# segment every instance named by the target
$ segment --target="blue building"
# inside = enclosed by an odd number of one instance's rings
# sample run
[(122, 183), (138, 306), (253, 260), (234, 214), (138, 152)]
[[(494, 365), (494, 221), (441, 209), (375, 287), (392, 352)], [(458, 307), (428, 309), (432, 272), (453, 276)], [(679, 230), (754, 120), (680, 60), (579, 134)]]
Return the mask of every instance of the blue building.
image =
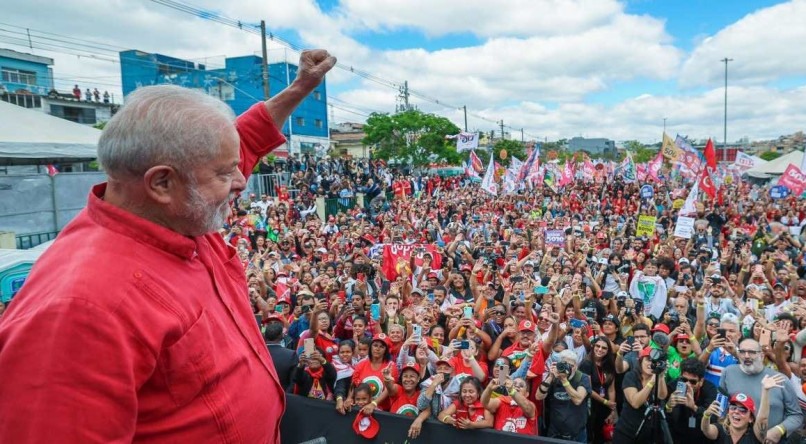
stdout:
[(70, 91), (60, 92), (55, 89), (52, 69), (53, 59), (8, 49), (0, 48), (0, 100), (27, 108), (35, 109), (74, 122), (91, 125), (103, 121), (108, 121), (115, 112), (117, 107), (112, 103), (98, 99), (86, 100), (84, 93), (79, 87), (79, 98)]
[[(230, 106), (236, 114), (242, 113), (254, 104), (264, 98), (262, 78), (262, 58), (257, 56), (246, 56), (226, 58), (224, 68), (209, 69), (203, 64), (154, 53), (148, 53), (137, 50), (129, 50), (120, 52), (120, 58), (123, 94), (127, 95), (139, 87), (149, 85), (172, 84), (201, 90), (208, 94), (219, 98)], [(290, 143), (290, 148), (286, 146), (278, 148), (273, 154), (283, 158), (289, 154), (313, 154), (326, 151), (329, 145), (326, 84), (324, 80), (298, 107), (283, 126), (282, 131)], [(269, 65), (269, 79), (270, 95), (274, 96), (287, 87), (296, 77), (298, 66), (287, 63), (274, 63)]]
[(593, 138), (573, 137), (568, 142), (568, 151), (571, 152), (584, 151), (590, 154), (607, 155), (615, 155), (616, 151), (615, 142), (609, 139), (603, 138)]

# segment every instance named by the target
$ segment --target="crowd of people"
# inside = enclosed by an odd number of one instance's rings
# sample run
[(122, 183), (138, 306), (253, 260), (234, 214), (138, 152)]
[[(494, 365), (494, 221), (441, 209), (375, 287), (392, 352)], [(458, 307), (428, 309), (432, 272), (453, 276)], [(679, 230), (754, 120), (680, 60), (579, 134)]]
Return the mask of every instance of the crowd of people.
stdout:
[[(468, 178), (412, 177), (373, 160), (318, 162), (307, 156), (288, 167), (300, 192), (298, 199), (251, 196), (236, 202), (222, 236), (239, 251), (249, 282), (251, 302), (283, 384), (289, 392), (330, 402), (339, 413), (384, 411), (412, 417), (409, 438), (417, 438), (425, 427), (440, 427), (428, 418), (459, 429), (484, 428), (591, 443), (702, 442), (801, 442), (806, 397), (801, 384), (806, 374), (806, 266), (800, 220), (806, 222), (806, 205), (794, 196), (773, 201), (765, 187), (741, 181), (722, 185), (723, 205), (706, 200), (697, 203), (694, 231), (686, 237), (674, 236), (680, 197), (690, 188), (678, 179), (654, 184), (654, 197), (642, 200), (638, 184), (615, 180), (604, 183), (577, 181), (557, 192), (545, 186), (493, 197)], [(316, 193), (339, 193), (344, 189), (367, 194), (366, 204), (320, 220), (311, 206)], [(638, 225), (639, 215), (654, 215), (656, 223), (648, 236)]]

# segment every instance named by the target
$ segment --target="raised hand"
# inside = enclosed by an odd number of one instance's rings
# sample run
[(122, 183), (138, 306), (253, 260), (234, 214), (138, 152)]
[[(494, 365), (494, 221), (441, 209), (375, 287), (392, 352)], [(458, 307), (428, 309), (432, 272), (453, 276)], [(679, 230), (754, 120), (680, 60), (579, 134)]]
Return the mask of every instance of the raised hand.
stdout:
[(333, 56), (323, 49), (315, 49), (313, 50), (307, 50), (302, 52), (300, 57), (298, 73), (295, 82), (299, 82), (307, 88), (313, 88), (319, 85), (327, 73), (335, 66), (337, 59)]

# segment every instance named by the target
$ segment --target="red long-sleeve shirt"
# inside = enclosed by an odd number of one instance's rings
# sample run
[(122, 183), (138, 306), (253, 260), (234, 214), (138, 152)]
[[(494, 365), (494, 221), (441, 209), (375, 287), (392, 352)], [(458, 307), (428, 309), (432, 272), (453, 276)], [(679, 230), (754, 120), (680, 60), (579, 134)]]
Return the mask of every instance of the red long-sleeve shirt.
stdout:
[[(169, 443), (210, 442), (279, 443), (279, 424), (285, 405), (285, 398), (269, 354), (250, 309), (244, 272), (235, 250), (216, 233), (189, 238), (103, 201), (106, 183), (93, 187), (87, 207), (69, 224), (34, 266), (31, 274), (0, 323), (0, 443), (58, 442), (63, 443), (102, 443), (135, 442)], [(261, 103), (237, 119), (241, 141), (241, 172), (248, 175), (258, 158), (285, 141)]]

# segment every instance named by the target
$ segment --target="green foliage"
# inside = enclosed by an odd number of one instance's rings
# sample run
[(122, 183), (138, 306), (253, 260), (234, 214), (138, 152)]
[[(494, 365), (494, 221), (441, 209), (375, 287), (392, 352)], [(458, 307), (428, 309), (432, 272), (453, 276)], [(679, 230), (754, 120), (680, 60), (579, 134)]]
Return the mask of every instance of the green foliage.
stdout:
[(374, 113), (368, 118), (364, 130), (366, 135), (362, 141), (366, 146), (374, 146), (374, 157), (381, 159), (407, 164), (417, 167), (425, 166), (433, 162), (441, 163), (458, 164), (461, 158), (455, 147), (456, 141), (445, 139), (446, 135), (458, 134), (461, 130), (446, 118), (422, 112), (418, 110), (409, 110), (394, 115)]
[(656, 156), (658, 151), (656, 149), (652, 149), (641, 143), (635, 140), (625, 141), (624, 145), (625, 149), (631, 152), (633, 159), (635, 163), (640, 163), (647, 162), (651, 160)]
[(760, 158), (766, 161), (771, 161), (775, 159), (776, 159), (782, 155), (780, 152), (768, 151), (759, 155)]
[(100, 129), (98, 130), (103, 130), (105, 127), (107, 123), (107, 121), (100, 121), (93, 125), (93, 128)]

